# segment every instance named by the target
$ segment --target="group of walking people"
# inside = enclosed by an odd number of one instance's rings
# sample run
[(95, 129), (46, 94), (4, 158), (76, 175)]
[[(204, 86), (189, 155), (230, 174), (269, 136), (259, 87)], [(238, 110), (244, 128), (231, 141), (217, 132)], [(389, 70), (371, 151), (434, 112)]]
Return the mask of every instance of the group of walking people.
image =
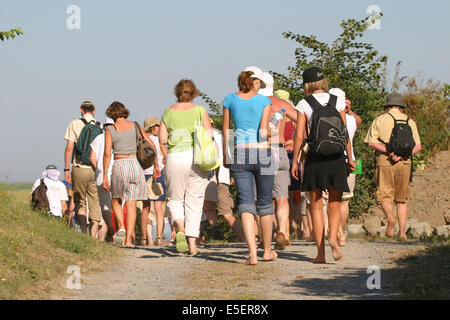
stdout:
[[(363, 120), (351, 109), (351, 102), (339, 88), (330, 89), (321, 68), (313, 67), (303, 72), (304, 98), (294, 107), (286, 90), (274, 90), (274, 79), (270, 74), (252, 65), (238, 75), (238, 92), (227, 95), (223, 101), (222, 132), (217, 131), (205, 107), (193, 103), (199, 92), (192, 80), (181, 80), (173, 89), (178, 102), (165, 110), (161, 119), (151, 116), (145, 120), (144, 127), (128, 119), (130, 112), (122, 103), (115, 101), (106, 110), (107, 121), (103, 124), (96, 122), (94, 104), (88, 100), (82, 103), (80, 110), (82, 117), (71, 122), (66, 130), (65, 169), (65, 182), (71, 185), (77, 220), (85, 233), (89, 219), (90, 234), (95, 238), (102, 229), (103, 239), (109, 234), (117, 245), (134, 246), (137, 202), (144, 201), (141, 220), (143, 246), (153, 242), (147, 238), (148, 214), (151, 206), (148, 189), (157, 184), (161, 190), (152, 200), (156, 212), (157, 228), (156, 244), (161, 244), (164, 221), (164, 211), (168, 210), (175, 236), (176, 250), (193, 256), (197, 255), (202, 219), (214, 226), (217, 222), (216, 207), (240, 240), (247, 243), (249, 256), (244, 263), (255, 266), (258, 262), (257, 248), (264, 249), (262, 260), (269, 261), (277, 258), (277, 251), (290, 244), (289, 235), (291, 225), (303, 230), (303, 235), (310, 234), (318, 246), (314, 263), (326, 263), (325, 238), (327, 234), (333, 260), (342, 259), (341, 247), (345, 245), (345, 224), (348, 217), (348, 201), (353, 196), (355, 160), (352, 143), (354, 133)], [(384, 161), (377, 170), (379, 190), (377, 196), (389, 220), (387, 235), (393, 235), (392, 201), (399, 203), (400, 237), (404, 237), (405, 208), (409, 185), (391, 195), (400, 182), (396, 180), (400, 174), (404, 185), (409, 156), (400, 157), (374, 137), (381, 129), (378, 117), (365, 140)], [(207, 172), (195, 162), (195, 129), (200, 123), (215, 143), (221, 165)], [(147, 141), (156, 153), (153, 166), (144, 170), (137, 159), (137, 143), (140, 139)], [(95, 131), (97, 126), (101, 131), (89, 145), (87, 160), (83, 153), (84, 139)], [(234, 183), (237, 190), (236, 204), (241, 224), (233, 215), (234, 202), (229, 187)], [(411, 155), (421, 150), (416, 124), (410, 120), (416, 146)], [(394, 95), (395, 104), (385, 104), (389, 108), (405, 109)], [(117, 232), (113, 234), (111, 209), (117, 221)], [(396, 168), (387, 173), (384, 169), (388, 165)], [(126, 222), (123, 213), (124, 204), (127, 212)], [(275, 246), (272, 250), (275, 224)], [(301, 210), (301, 220), (295, 216)], [(300, 210), (300, 202), (307, 205)], [(383, 133), (383, 139), (388, 140), (387, 134)], [(387, 187), (388, 175), (392, 176)]]

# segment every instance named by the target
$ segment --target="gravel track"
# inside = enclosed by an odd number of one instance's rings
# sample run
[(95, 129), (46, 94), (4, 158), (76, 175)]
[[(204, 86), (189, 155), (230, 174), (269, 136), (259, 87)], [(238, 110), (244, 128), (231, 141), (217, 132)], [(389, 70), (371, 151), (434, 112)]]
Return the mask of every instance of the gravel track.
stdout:
[[(394, 261), (400, 254), (423, 248), (426, 245), (416, 242), (387, 242), (381, 241), (369, 242), (361, 240), (347, 240), (347, 246), (342, 248), (344, 256), (341, 261), (334, 262), (329, 247), (327, 246), (327, 264), (312, 264), (311, 260), (315, 257), (317, 251), (314, 243), (301, 241), (295, 241), (283, 251), (279, 251), (277, 260), (269, 262), (262, 262), (262, 250), (257, 251), (261, 262), (255, 267), (241, 267), (242, 262), (246, 259), (248, 253), (246, 245), (242, 243), (199, 246), (202, 254), (194, 258), (177, 253), (174, 246), (158, 247), (137, 247), (133, 249), (127, 249), (124, 257), (120, 258), (107, 271), (97, 274), (82, 276), (82, 287), (79, 291), (65, 289), (52, 297), (53, 299), (114, 300), (130, 299), (135, 300), (170, 300), (178, 297), (189, 296), (190, 292), (195, 292), (200, 299), (208, 299), (212, 291), (221, 293), (225, 283), (228, 291), (239, 284), (227, 283), (226, 275), (221, 277), (213, 274), (209, 277), (215, 279), (213, 287), (190, 287), (187, 274), (197, 269), (212, 270), (215, 265), (223, 263), (239, 266), (239, 272), (252, 274), (261, 266), (272, 266), (264, 269), (265, 275), (261, 280), (245, 285), (249, 293), (262, 293), (266, 299), (283, 300), (316, 299), (389, 299), (395, 297), (392, 281), (396, 276), (396, 265)], [(368, 290), (366, 282), (371, 275), (367, 273), (367, 268), (372, 265), (379, 266), (381, 271), (381, 289)]]

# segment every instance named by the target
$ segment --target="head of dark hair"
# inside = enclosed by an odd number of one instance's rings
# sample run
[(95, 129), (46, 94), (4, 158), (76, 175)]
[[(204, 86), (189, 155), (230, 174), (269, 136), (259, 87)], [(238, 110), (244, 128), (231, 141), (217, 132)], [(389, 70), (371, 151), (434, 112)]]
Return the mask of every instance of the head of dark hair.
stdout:
[(117, 101), (114, 101), (107, 109), (105, 113), (107, 117), (109, 117), (115, 121), (119, 118), (128, 118), (129, 114), (129, 110), (121, 103)]
[(239, 89), (241, 92), (246, 93), (250, 92), (253, 88), (254, 85), (253, 82), (256, 79), (251, 77), (254, 73), (251, 71), (242, 71), (238, 78), (238, 85)]
[(84, 112), (91, 113), (95, 110), (95, 108), (94, 104), (90, 101), (85, 101), (81, 104), (81, 108)]

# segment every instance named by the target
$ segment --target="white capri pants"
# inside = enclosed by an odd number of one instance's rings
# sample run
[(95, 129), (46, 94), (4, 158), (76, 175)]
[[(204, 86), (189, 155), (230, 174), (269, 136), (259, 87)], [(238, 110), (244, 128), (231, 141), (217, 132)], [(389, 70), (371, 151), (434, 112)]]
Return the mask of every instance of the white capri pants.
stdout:
[(185, 227), (185, 235), (191, 237), (198, 237), (200, 228), (205, 192), (208, 182), (208, 172), (205, 172), (193, 163), (193, 149), (187, 151), (181, 152), (168, 153), (165, 169), (165, 174), (167, 189), (167, 196), (168, 200), (167, 205), (171, 215), (172, 223), (178, 220), (183, 220)]

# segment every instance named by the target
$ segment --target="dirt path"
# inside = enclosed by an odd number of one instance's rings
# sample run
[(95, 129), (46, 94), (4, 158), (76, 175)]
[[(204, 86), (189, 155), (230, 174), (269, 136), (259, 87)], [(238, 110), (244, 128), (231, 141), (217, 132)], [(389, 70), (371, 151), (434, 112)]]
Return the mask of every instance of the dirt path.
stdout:
[[(241, 265), (248, 253), (245, 244), (221, 244), (200, 246), (202, 256), (190, 257), (178, 254), (174, 246), (126, 249), (126, 255), (114, 264), (108, 271), (98, 274), (82, 276), (82, 288), (78, 290), (64, 289), (51, 297), (55, 299), (139, 299), (154, 299), (158, 300), (177, 299), (265, 299), (286, 300), (309, 299), (387, 299), (395, 296), (392, 286), (392, 280), (395, 275), (395, 265), (394, 260), (400, 253), (423, 248), (425, 245), (415, 242), (400, 243), (396, 242), (371, 242), (356, 240), (348, 240), (347, 245), (343, 250), (344, 259), (336, 263), (332, 260), (330, 251), (327, 246), (327, 265), (315, 265), (310, 262), (317, 252), (314, 243), (295, 240), (292, 245), (279, 253), (279, 259), (271, 262), (260, 262), (257, 266), (251, 267)], [(367, 268), (373, 265), (379, 266), (381, 271), (381, 289), (368, 290), (366, 281), (372, 274), (367, 274)], [(258, 253), (262, 259), (262, 249)]]

